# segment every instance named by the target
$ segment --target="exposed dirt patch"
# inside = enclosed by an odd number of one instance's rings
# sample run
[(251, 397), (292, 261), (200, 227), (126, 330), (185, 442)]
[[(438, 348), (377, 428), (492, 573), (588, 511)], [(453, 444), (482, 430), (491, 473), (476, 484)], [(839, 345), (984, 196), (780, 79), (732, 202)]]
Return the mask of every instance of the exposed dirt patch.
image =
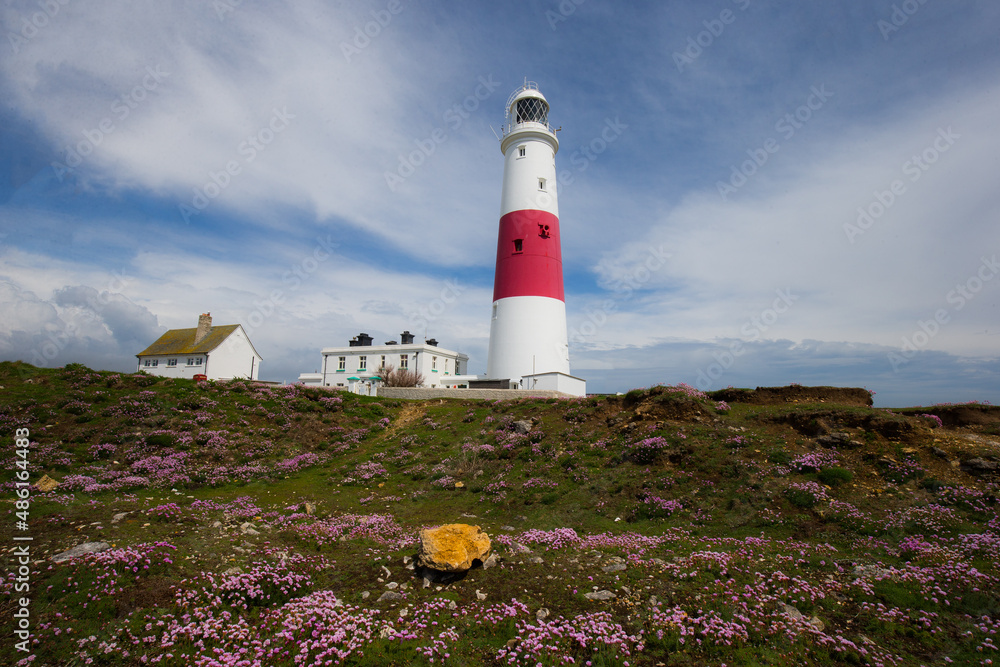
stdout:
[(425, 414), (426, 403), (405, 403), (396, 418), (390, 425), (383, 434), (383, 438), (389, 438), (393, 437), (408, 426), (420, 420)]
[(901, 414), (917, 416), (927, 414), (932, 414), (940, 418), (944, 426), (951, 427), (1000, 425), (1000, 406), (970, 404), (964, 405), (933, 406), (928, 408), (909, 408), (895, 411)]
[(621, 411), (607, 419), (610, 426), (643, 421), (666, 421), (693, 422), (712, 421), (716, 416), (697, 399), (663, 386), (656, 386), (644, 392), (629, 393), (614, 400), (614, 407), (621, 406)]
[(873, 403), (870, 392), (862, 388), (845, 388), (825, 386), (811, 387), (795, 385), (781, 387), (759, 387), (753, 390), (732, 388), (709, 392), (709, 396), (715, 400), (763, 405), (770, 405), (790, 403), (828, 403), (853, 406), (870, 407)]
[(825, 435), (835, 430), (852, 429), (860, 429), (866, 432), (877, 433), (886, 439), (895, 441), (910, 440), (919, 435), (926, 435), (930, 430), (924, 419), (871, 411), (824, 409), (819, 410), (799, 409), (793, 411), (774, 414), (762, 415), (760, 420), (789, 425), (801, 434), (811, 437)]

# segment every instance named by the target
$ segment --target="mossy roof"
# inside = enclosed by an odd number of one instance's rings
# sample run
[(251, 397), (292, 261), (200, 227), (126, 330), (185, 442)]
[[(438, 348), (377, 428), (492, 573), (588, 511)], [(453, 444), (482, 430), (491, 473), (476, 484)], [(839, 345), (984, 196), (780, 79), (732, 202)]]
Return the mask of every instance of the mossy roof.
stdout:
[(168, 330), (155, 342), (137, 355), (139, 357), (161, 355), (207, 354), (216, 348), (231, 334), (236, 330), (239, 325), (225, 325), (223, 326), (213, 326), (208, 333), (202, 340), (195, 344), (196, 328), (178, 329)]

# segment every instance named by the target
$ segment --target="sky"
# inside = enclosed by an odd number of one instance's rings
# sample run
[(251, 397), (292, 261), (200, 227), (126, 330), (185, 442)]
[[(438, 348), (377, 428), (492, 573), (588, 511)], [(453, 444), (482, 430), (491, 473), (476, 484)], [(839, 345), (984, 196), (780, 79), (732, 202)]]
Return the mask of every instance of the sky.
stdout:
[(704, 389), (802, 384), (866, 387), (885, 408), (973, 401), (1000, 403), (1000, 122), (1000, 5), (990, 0), (778, 2), (735, 0), (614, 3), (595, 0), (480, 2), (319, 2), (10, 0), (0, 10), (0, 356), (51, 368), (75, 361), (99, 369), (134, 371), (137, 355), (167, 329), (195, 327), (199, 313), (210, 312), (215, 324), (242, 324), (262, 357), (261, 379), (290, 382), (319, 368), (321, 350), (366, 331), (379, 343), (407, 330), (469, 355), (471, 373), (485, 373), (503, 162), (497, 139), (508, 97), (528, 80), (548, 98), (561, 146), (556, 157), (571, 368), (595, 393), (682, 382)]

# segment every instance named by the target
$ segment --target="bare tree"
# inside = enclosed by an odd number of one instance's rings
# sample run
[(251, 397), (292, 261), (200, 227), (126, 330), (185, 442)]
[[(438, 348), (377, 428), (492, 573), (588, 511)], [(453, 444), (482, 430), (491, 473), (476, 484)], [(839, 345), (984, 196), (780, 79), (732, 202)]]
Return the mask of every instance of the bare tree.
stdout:
[(385, 387), (418, 387), (423, 385), (424, 379), (421, 373), (407, 369), (395, 369), (392, 365), (388, 365), (376, 370), (375, 377), (379, 379)]

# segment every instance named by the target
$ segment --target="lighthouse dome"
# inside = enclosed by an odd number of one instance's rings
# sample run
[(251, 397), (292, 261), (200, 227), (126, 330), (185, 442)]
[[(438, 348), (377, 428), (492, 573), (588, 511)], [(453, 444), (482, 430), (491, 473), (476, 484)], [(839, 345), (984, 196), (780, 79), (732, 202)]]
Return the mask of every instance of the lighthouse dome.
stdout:
[(507, 122), (508, 126), (514, 126), (526, 123), (539, 123), (547, 128), (548, 120), (549, 105), (543, 94), (539, 91), (536, 83), (526, 81), (524, 85), (513, 93), (509, 99), (506, 106)]

